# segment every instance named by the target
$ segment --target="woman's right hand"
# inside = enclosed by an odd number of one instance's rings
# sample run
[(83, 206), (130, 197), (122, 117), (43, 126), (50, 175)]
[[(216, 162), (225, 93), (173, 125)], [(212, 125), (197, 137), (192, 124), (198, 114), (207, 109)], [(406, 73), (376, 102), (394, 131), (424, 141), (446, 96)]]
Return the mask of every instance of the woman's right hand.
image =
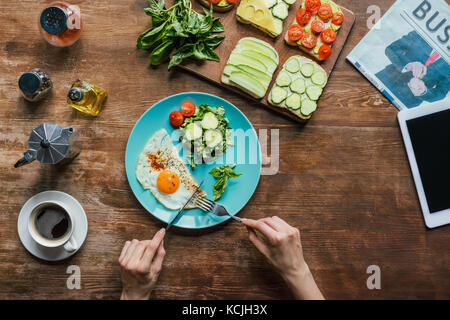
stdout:
[(275, 216), (271, 218), (264, 218), (259, 220), (247, 219), (242, 219), (242, 223), (247, 226), (250, 240), (261, 253), (265, 256), (268, 261), (281, 275), (293, 292), (296, 297), (300, 299), (324, 299), (314, 280), (308, 266), (304, 260), (299, 230), (291, 226), (279, 217)]

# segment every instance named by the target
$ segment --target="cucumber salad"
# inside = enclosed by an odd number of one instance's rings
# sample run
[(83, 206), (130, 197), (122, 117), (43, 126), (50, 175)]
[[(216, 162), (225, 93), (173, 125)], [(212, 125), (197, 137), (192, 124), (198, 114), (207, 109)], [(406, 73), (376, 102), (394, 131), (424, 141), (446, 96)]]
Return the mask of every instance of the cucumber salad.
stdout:
[[(196, 167), (198, 164), (211, 162), (224, 154), (228, 146), (233, 144), (230, 138), (231, 128), (228, 120), (225, 116), (225, 110), (222, 106), (212, 107), (206, 104), (195, 106), (191, 101), (185, 101), (181, 107), (181, 112), (176, 111), (172, 112), (169, 118), (173, 126), (180, 127), (180, 141), (182, 141), (184, 148), (188, 153), (191, 167)], [(189, 112), (183, 112), (183, 105), (190, 103)], [(176, 121), (171, 120), (176, 119)]]
[(321, 95), (324, 88), (327, 82), (327, 75), (324, 69), (312, 60), (301, 56), (292, 56), (287, 60), (282, 69), (278, 74), (269, 96), (269, 103), (275, 106), (287, 108), (296, 115), (304, 119), (308, 119), (317, 107), (317, 101)]

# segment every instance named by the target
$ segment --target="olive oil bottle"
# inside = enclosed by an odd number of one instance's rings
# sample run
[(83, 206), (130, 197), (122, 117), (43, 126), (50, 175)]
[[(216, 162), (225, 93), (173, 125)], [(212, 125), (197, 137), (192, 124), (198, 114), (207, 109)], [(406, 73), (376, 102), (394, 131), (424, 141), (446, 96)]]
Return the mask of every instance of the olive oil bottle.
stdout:
[(100, 111), (107, 96), (106, 90), (95, 85), (86, 82), (81, 80), (76, 80), (72, 85), (68, 92), (67, 97), (67, 101), (70, 106), (82, 112), (93, 116), (97, 116)]

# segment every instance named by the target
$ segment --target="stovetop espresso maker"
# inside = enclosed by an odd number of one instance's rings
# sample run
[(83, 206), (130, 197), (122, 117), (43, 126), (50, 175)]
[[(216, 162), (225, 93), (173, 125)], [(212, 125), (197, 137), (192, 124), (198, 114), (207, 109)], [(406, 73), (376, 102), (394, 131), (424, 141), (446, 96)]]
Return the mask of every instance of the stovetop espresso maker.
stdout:
[(77, 156), (81, 150), (81, 139), (78, 131), (71, 127), (61, 128), (59, 125), (51, 123), (43, 123), (34, 129), (31, 133), (28, 142), (29, 150), (26, 151), (23, 158), (17, 161), (14, 167), (19, 167), (29, 163), (37, 159), (40, 163), (47, 164), (59, 164), (68, 162)]

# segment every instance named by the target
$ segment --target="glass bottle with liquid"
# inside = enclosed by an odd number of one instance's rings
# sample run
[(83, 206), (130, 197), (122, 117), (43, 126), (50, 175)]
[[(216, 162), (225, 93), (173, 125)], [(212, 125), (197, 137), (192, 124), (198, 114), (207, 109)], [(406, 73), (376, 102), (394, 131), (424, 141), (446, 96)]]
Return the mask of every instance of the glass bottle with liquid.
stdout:
[(82, 28), (82, 23), (80, 9), (78, 6), (61, 1), (56, 1), (49, 4), (42, 12), (39, 19), (39, 30), (47, 42), (54, 46), (61, 47), (70, 46), (78, 40), (81, 34)]
[(82, 112), (93, 116), (97, 116), (100, 111), (107, 96), (106, 90), (93, 84), (88, 83), (85, 81), (80, 80), (76, 80), (72, 85), (68, 92), (67, 97), (67, 103), (72, 107)]

